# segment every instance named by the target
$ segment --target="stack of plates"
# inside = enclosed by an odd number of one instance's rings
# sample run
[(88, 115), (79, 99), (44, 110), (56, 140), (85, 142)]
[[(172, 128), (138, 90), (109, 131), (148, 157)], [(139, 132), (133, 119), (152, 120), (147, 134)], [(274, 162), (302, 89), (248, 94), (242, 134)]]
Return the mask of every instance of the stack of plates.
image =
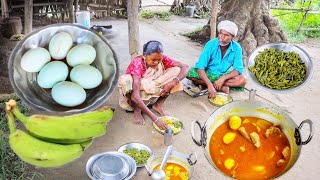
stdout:
[(86, 165), (86, 171), (88, 176), (93, 180), (129, 180), (135, 174), (137, 166), (133, 158), (128, 155), (127, 154), (115, 151), (114, 152), (112, 151), (113, 152), (108, 152), (97, 154), (91, 157), (88, 161)]

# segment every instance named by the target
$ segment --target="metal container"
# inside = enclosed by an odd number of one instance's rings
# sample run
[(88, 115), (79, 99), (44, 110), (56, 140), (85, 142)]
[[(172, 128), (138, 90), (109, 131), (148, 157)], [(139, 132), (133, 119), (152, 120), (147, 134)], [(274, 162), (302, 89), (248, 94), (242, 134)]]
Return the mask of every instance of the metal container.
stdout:
[[(218, 107), (220, 107), (224, 105), (233, 101), (233, 98), (228, 94), (221, 92), (217, 92), (215, 97), (213, 98), (208, 98), (209, 102), (214, 105)], [(227, 99), (226, 102), (225, 102), (221, 104), (215, 103), (215, 99), (219, 97), (219, 96), (224, 97)]]
[[(131, 142), (133, 143), (128, 143), (121, 146), (118, 150), (118, 152), (120, 152), (124, 153), (124, 150), (128, 148), (128, 149), (135, 148), (139, 150), (145, 150), (149, 152), (151, 157), (152, 153), (153, 155), (153, 151), (147, 146), (143, 144), (139, 143)], [(142, 164), (137, 164), (137, 167), (144, 167), (146, 163)]]
[[(278, 177), (285, 173), (294, 165), (298, 158), (300, 154), (302, 145), (306, 145), (312, 138), (314, 132), (313, 125), (312, 121), (308, 119), (301, 122), (299, 126), (288, 116), (284, 110), (275, 105), (254, 100), (253, 96), (254, 92), (250, 96), (252, 100), (239, 101), (235, 101), (225, 105), (221, 107), (211, 114), (209, 118), (202, 127), (198, 121), (192, 122), (191, 127), (191, 133), (193, 141), (199, 146), (203, 146), (205, 156), (211, 165), (217, 170), (223, 174), (216, 166), (212, 160), (210, 155), (209, 144), (212, 136), (217, 127), (218, 127), (232, 116), (234, 115), (241, 116), (247, 116), (260, 118), (279, 125), (284, 133), (287, 137), (289, 141), (291, 149), (291, 155), (290, 160), (287, 166), (284, 170)], [(306, 141), (302, 141), (300, 130), (305, 123), (309, 124), (310, 129), (310, 133)], [(195, 133), (194, 133), (196, 123), (201, 130), (201, 135), (200, 139), (195, 137)]]
[[(8, 64), (10, 82), (15, 92), (28, 106), (36, 111), (40, 111), (45, 114), (64, 115), (69, 114), (86, 112), (95, 109), (103, 104), (109, 97), (111, 95), (117, 84), (119, 73), (119, 64), (115, 53), (106, 40), (93, 31), (86, 28), (80, 25), (68, 24), (53, 24), (55, 25), (46, 26), (36, 30), (29, 34), (20, 42), (16, 46), (11, 54)], [(67, 32), (72, 36), (74, 44), (80, 44), (84, 43), (92, 45), (95, 49), (97, 53), (96, 58), (92, 65), (96, 67), (102, 74), (103, 78), (102, 83), (96, 88), (86, 91), (87, 96), (85, 101), (81, 105), (74, 107), (66, 107), (58, 104), (53, 100), (50, 89), (44, 89), (39, 87), (37, 83), (37, 73), (29, 73), (23, 70), (20, 65), (21, 58), (25, 52), (32, 48), (41, 47), (47, 48), (52, 37), (59, 32)]]
[[(269, 43), (271, 44), (266, 44), (257, 48), (249, 57), (247, 64), (247, 68), (246, 70), (249, 77), (251, 81), (252, 81), (258, 86), (268, 91), (274, 92), (277, 93), (286, 93), (291, 92), (303, 87), (304, 86), (311, 80), (313, 72), (313, 64), (311, 59), (307, 53), (301, 48), (295, 45), (284, 43)], [(277, 50), (281, 50), (285, 52), (293, 52), (298, 53), (303, 63), (304, 61), (306, 68), (306, 76), (303, 82), (303, 83), (298, 86), (292, 88), (280, 90), (274, 89), (269, 88), (261, 84), (256, 77), (254, 73), (251, 72), (248, 68), (255, 65), (255, 59), (258, 54), (266, 49), (270, 49), (268, 48), (273, 48)]]
[[(167, 161), (167, 163), (169, 162), (178, 164), (185, 168), (187, 171), (189, 175), (189, 180), (192, 176), (194, 171), (193, 165), (196, 164), (197, 160), (197, 155), (193, 153), (192, 153), (189, 155), (184, 154), (176, 151), (172, 151), (172, 153), (169, 157)], [(145, 166), (148, 172), (148, 173), (150, 177), (155, 167), (161, 164), (164, 154), (165, 153), (162, 153), (158, 154), (153, 154), (148, 160)]]
[(173, 137), (174, 133), (172, 129), (169, 128), (165, 130), (164, 135), (164, 144), (167, 146), (171, 145), (173, 142)]
[(112, 152), (104, 152), (106, 153), (97, 154), (91, 157), (88, 161), (86, 165), (86, 171), (88, 176), (93, 180), (128, 180), (132, 178), (136, 171), (136, 164), (133, 158), (126, 154), (120, 152), (114, 151)]

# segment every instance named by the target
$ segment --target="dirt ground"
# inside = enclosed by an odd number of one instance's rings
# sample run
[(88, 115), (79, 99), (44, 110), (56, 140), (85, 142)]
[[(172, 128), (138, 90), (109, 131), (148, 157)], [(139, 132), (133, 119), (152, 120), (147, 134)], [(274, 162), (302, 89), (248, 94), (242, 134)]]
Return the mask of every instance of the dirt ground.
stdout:
[[(89, 179), (85, 171), (86, 162), (93, 154), (109, 151), (115, 151), (123, 144), (130, 142), (137, 142), (142, 143), (150, 147), (153, 151), (157, 153), (165, 151), (167, 147), (163, 144), (163, 136), (155, 131), (149, 118), (145, 116), (147, 122), (145, 126), (140, 126), (133, 123), (133, 114), (124, 112), (118, 105), (119, 92), (116, 89), (106, 103), (106, 105), (110, 105), (116, 109), (114, 119), (108, 123), (108, 132), (103, 136), (95, 139), (93, 143), (85, 152), (82, 157), (62, 167), (49, 169), (38, 169), (47, 179), (66, 180), (85, 180)], [(190, 131), (190, 125), (192, 121), (197, 120), (204, 124), (210, 116), (217, 108), (209, 103), (206, 96), (196, 98), (192, 98), (183, 92), (171, 95), (165, 103), (165, 110), (167, 114), (176, 117), (182, 121), (185, 126), (181, 133), (175, 136), (173, 144), (174, 150), (187, 154), (196, 153), (198, 157), (198, 162), (193, 166), (194, 172), (192, 179), (228, 179), (210, 165), (204, 154), (204, 149), (198, 146), (192, 141)], [(246, 86), (247, 90), (253, 88), (257, 89), (257, 99), (263, 101), (273, 103), (286, 110), (289, 116), (299, 125), (302, 120), (309, 119), (313, 121), (315, 130), (320, 129), (318, 108), (320, 108), (319, 97), (320, 59), (319, 55), (320, 45), (320, 41), (310, 40), (302, 44), (297, 44), (301, 47), (310, 55), (313, 61), (313, 78), (305, 87), (298, 91), (287, 94), (274, 94), (261, 89), (250, 82)], [(165, 54), (188, 65), (193, 66), (203, 47), (196, 43), (190, 41), (186, 38), (180, 35), (180, 33), (187, 32), (199, 26), (207, 23), (207, 20), (173, 16), (173, 20), (167, 22), (163, 21), (144, 21), (139, 23), (140, 31), (140, 43), (141, 45), (149, 40), (158, 40), (163, 43)], [(317, 179), (320, 175), (320, 171), (318, 165), (320, 162), (320, 144), (319, 131), (315, 131), (311, 142), (303, 146), (300, 157), (293, 168), (278, 179)], [(114, 34), (108, 37), (109, 42), (117, 54), (120, 64), (120, 74), (124, 72), (131, 59), (130, 58), (128, 47), (128, 29), (127, 20), (123, 19), (103, 19), (105, 20), (91, 21), (91, 25), (113, 25)], [(141, 180), (150, 179), (145, 168), (138, 168), (133, 180)], [(234, 100), (243, 100), (248, 98), (248, 90), (241, 92), (230, 92)], [(309, 132), (308, 128), (304, 126), (302, 135), (305, 139)], [(1, 62), (1, 73), (6, 71), (6, 66)], [(7, 82), (1, 79), (1, 86)]]

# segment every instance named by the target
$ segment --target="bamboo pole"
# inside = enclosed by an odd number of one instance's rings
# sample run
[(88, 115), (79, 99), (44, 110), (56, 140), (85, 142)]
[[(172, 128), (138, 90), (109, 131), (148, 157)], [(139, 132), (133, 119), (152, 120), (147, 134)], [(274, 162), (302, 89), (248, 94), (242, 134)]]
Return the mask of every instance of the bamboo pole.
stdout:
[(69, 19), (70, 17), (69, 22), (71, 23), (75, 23), (75, 17), (73, 4), (74, 0), (70, 0), (69, 3)]
[(32, 28), (33, 12), (33, 1), (31, 0), (25, 0), (25, 15), (24, 19), (25, 17), (24, 26), (24, 34), (26, 35), (30, 33), (31, 31), (32, 33)]
[(138, 55), (139, 47), (139, 27), (138, 22), (139, 24), (138, 16), (138, 12), (139, 0), (131, 0), (127, 1), (128, 5), (127, 3), (128, 24), (129, 46), (129, 52), (131, 56), (131, 58), (133, 58)]
[(1, 8), (2, 12), (1, 10), (2, 13), (1, 14), (2, 18), (9, 18), (9, 13), (8, 9), (7, 0), (1, 0)]
[(219, 4), (219, 0), (212, 0), (211, 16), (210, 21), (210, 31), (211, 29), (210, 39), (212, 39), (216, 37), (216, 33), (217, 19), (218, 8)]

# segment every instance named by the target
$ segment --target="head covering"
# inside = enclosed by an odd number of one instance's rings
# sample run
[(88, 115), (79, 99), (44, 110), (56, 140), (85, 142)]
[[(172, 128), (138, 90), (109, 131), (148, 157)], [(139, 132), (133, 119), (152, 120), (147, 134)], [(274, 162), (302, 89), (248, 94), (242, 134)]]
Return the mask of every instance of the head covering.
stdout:
[(223, 20), (225, 21), (222, 21), (219, 23), (217, 28), (219, 32), (222, 29), (226, 31), (235, 36), (237, 35), (238, 29), (237, 25), (233, 22), (228, 20)]
[(158, 41), (153, 41), (155, 40), (151, 41), (150, 41), (145, 44), (144, 43), (143, 50), (143, 54), (148, 55), (152, 54), (153, 53), (160, 53), (160, 52), (162, 53), (163, 52), (163, 48), (162, 44)]

